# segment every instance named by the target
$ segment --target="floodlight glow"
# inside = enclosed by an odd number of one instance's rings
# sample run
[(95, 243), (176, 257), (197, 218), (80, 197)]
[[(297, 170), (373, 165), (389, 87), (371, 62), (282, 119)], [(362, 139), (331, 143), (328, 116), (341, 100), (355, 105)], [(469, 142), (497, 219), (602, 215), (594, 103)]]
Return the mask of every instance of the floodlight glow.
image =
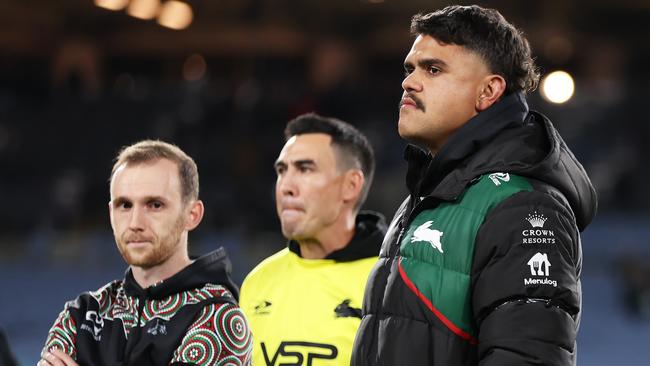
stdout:
[(120, 10), (126, 7), (129, 1), (130, 0), (94, 0), (94, 2), (96, 6), (110, 10), (114, 10), (115, 11)]
[(561, 104), (570, 100), (574, 93), (575, 88), (573, 78), (567, 72), (561, 71), (554, 71), (543, 78), (541, 86), (541, 92), (543, 97), (551, 103)]
[(205, 74), (207, 67), (206, 61), (202, 55), (198, 54), (193, 54), (186, 59), (183, 66), (183, 76), (185, 80), (190, 81), (195, 81), (201, 79)]
[(128, 14), (134, 17), (145, 20), (153, 19), (158, 14), (160, 6), (160, 0), (132, 0), (129, 5), (127, 11)]
[(163, 26), (173, 29), (179, 30), (187, 27), (191, 24), (193, 17), (192, 9), (189, 5), (183, 2), (174, 0), (170, 0), (163, 5), (158, 19), (158, 23)]

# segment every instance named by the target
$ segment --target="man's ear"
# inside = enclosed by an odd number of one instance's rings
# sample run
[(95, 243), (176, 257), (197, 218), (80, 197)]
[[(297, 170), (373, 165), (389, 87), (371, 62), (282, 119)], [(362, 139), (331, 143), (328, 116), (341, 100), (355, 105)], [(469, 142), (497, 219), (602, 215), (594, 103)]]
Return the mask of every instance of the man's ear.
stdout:
[(186, 218), (185, 227), (186, 230), (190, 231), (197, 227), (200, 223), (203, 217), (204, 213), (204, 206), (201, 200), (192, 200), (188, 205)]
[(364, 185), (365, 179), (363, 172), (359, 169), (349, 169), (345, 174), (343, 178), (344, 180), (342, 190), (342, 195), (344, 201), (358, 200)]
[(492, 74), (485, 77), (478, 95), (475, 107), (478, 112), (482, 112), (498, 101), (504, 95), (506, 88), (506, 81), (501, 75)]
[(111, 227), (113, 227), (113, 209), (112, 200), (108, 202), (109, 220), (110, 218)]

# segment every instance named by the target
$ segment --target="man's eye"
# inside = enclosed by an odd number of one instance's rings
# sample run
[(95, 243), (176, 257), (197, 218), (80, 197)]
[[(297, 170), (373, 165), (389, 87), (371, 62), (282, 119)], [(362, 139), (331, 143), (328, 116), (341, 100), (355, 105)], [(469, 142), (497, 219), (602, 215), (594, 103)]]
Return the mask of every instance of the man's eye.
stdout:
[(407, 77), (413, 72), (413, 68), (404, 68), (404, 77)]
[(159, 209), (163, 207), (163, 205), (162, 203), (158, 201), (155, 201), (150, 203), (150, 207), (154, 208), (155, 209)]
[(118, 204), (118, 208), (125, 209), (130, 209), (132, 206), (133, 205), (129, 202), (122, 202)]
[(440, 69), (436, 67), (432, 66), (431, 65), (428, 69), (428, 73), (429, 73), (434, 75), (440, 72)]

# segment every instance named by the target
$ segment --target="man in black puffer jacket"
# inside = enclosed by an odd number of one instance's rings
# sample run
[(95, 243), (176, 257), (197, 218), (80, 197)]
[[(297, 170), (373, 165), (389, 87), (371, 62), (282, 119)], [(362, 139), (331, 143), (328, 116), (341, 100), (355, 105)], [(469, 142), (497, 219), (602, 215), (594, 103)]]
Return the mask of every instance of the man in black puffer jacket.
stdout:
[(598, 199), (586, 173), (546, 116), (529, 110), (523, 93), (534, 89), (539, 78), (525, 37), (496, 11), (475, 6), (451, 6), (429, 14), (414, 16), (411, 29), (416, 38), (405, 62), (404, 93), (400, 104), (399, 133), (405, 139), (424, 148), (408, 146), (405, 157), (409, 164), (406, 180), (410, 194), (396, 213), (383, 243), (380, 258), (370, 275), (365, 294), (362, 321), (355, 340), (351, 365), (484, 365), (574, 365), (576, 361), (576, 337), (580, 320), (581, 300), (580, 276), (582, 261), (580, 234), (594, 217)]

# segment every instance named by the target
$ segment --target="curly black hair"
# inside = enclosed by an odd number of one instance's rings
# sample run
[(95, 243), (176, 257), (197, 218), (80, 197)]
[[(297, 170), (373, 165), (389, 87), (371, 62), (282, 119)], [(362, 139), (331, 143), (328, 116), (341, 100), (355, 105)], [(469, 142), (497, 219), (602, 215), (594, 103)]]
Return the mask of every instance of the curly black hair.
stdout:
[(521, 91), (525, 93), (535, 90), (539, 81), (539, 71), (532, 57), (529, 44), (523, 33), (506, 20), (497, 10), (485, 8), (476, 5), (468, 6), (453, 5), (437, 11), (426, 14), (418, 14), (412, 17), (411, 31), (412, 35), (428, 35), (445, 44), (453, 44), (462, 46), (476, 53), (485, 60), (491, 72), (503, 76), (506, 82), (506, 95)]

